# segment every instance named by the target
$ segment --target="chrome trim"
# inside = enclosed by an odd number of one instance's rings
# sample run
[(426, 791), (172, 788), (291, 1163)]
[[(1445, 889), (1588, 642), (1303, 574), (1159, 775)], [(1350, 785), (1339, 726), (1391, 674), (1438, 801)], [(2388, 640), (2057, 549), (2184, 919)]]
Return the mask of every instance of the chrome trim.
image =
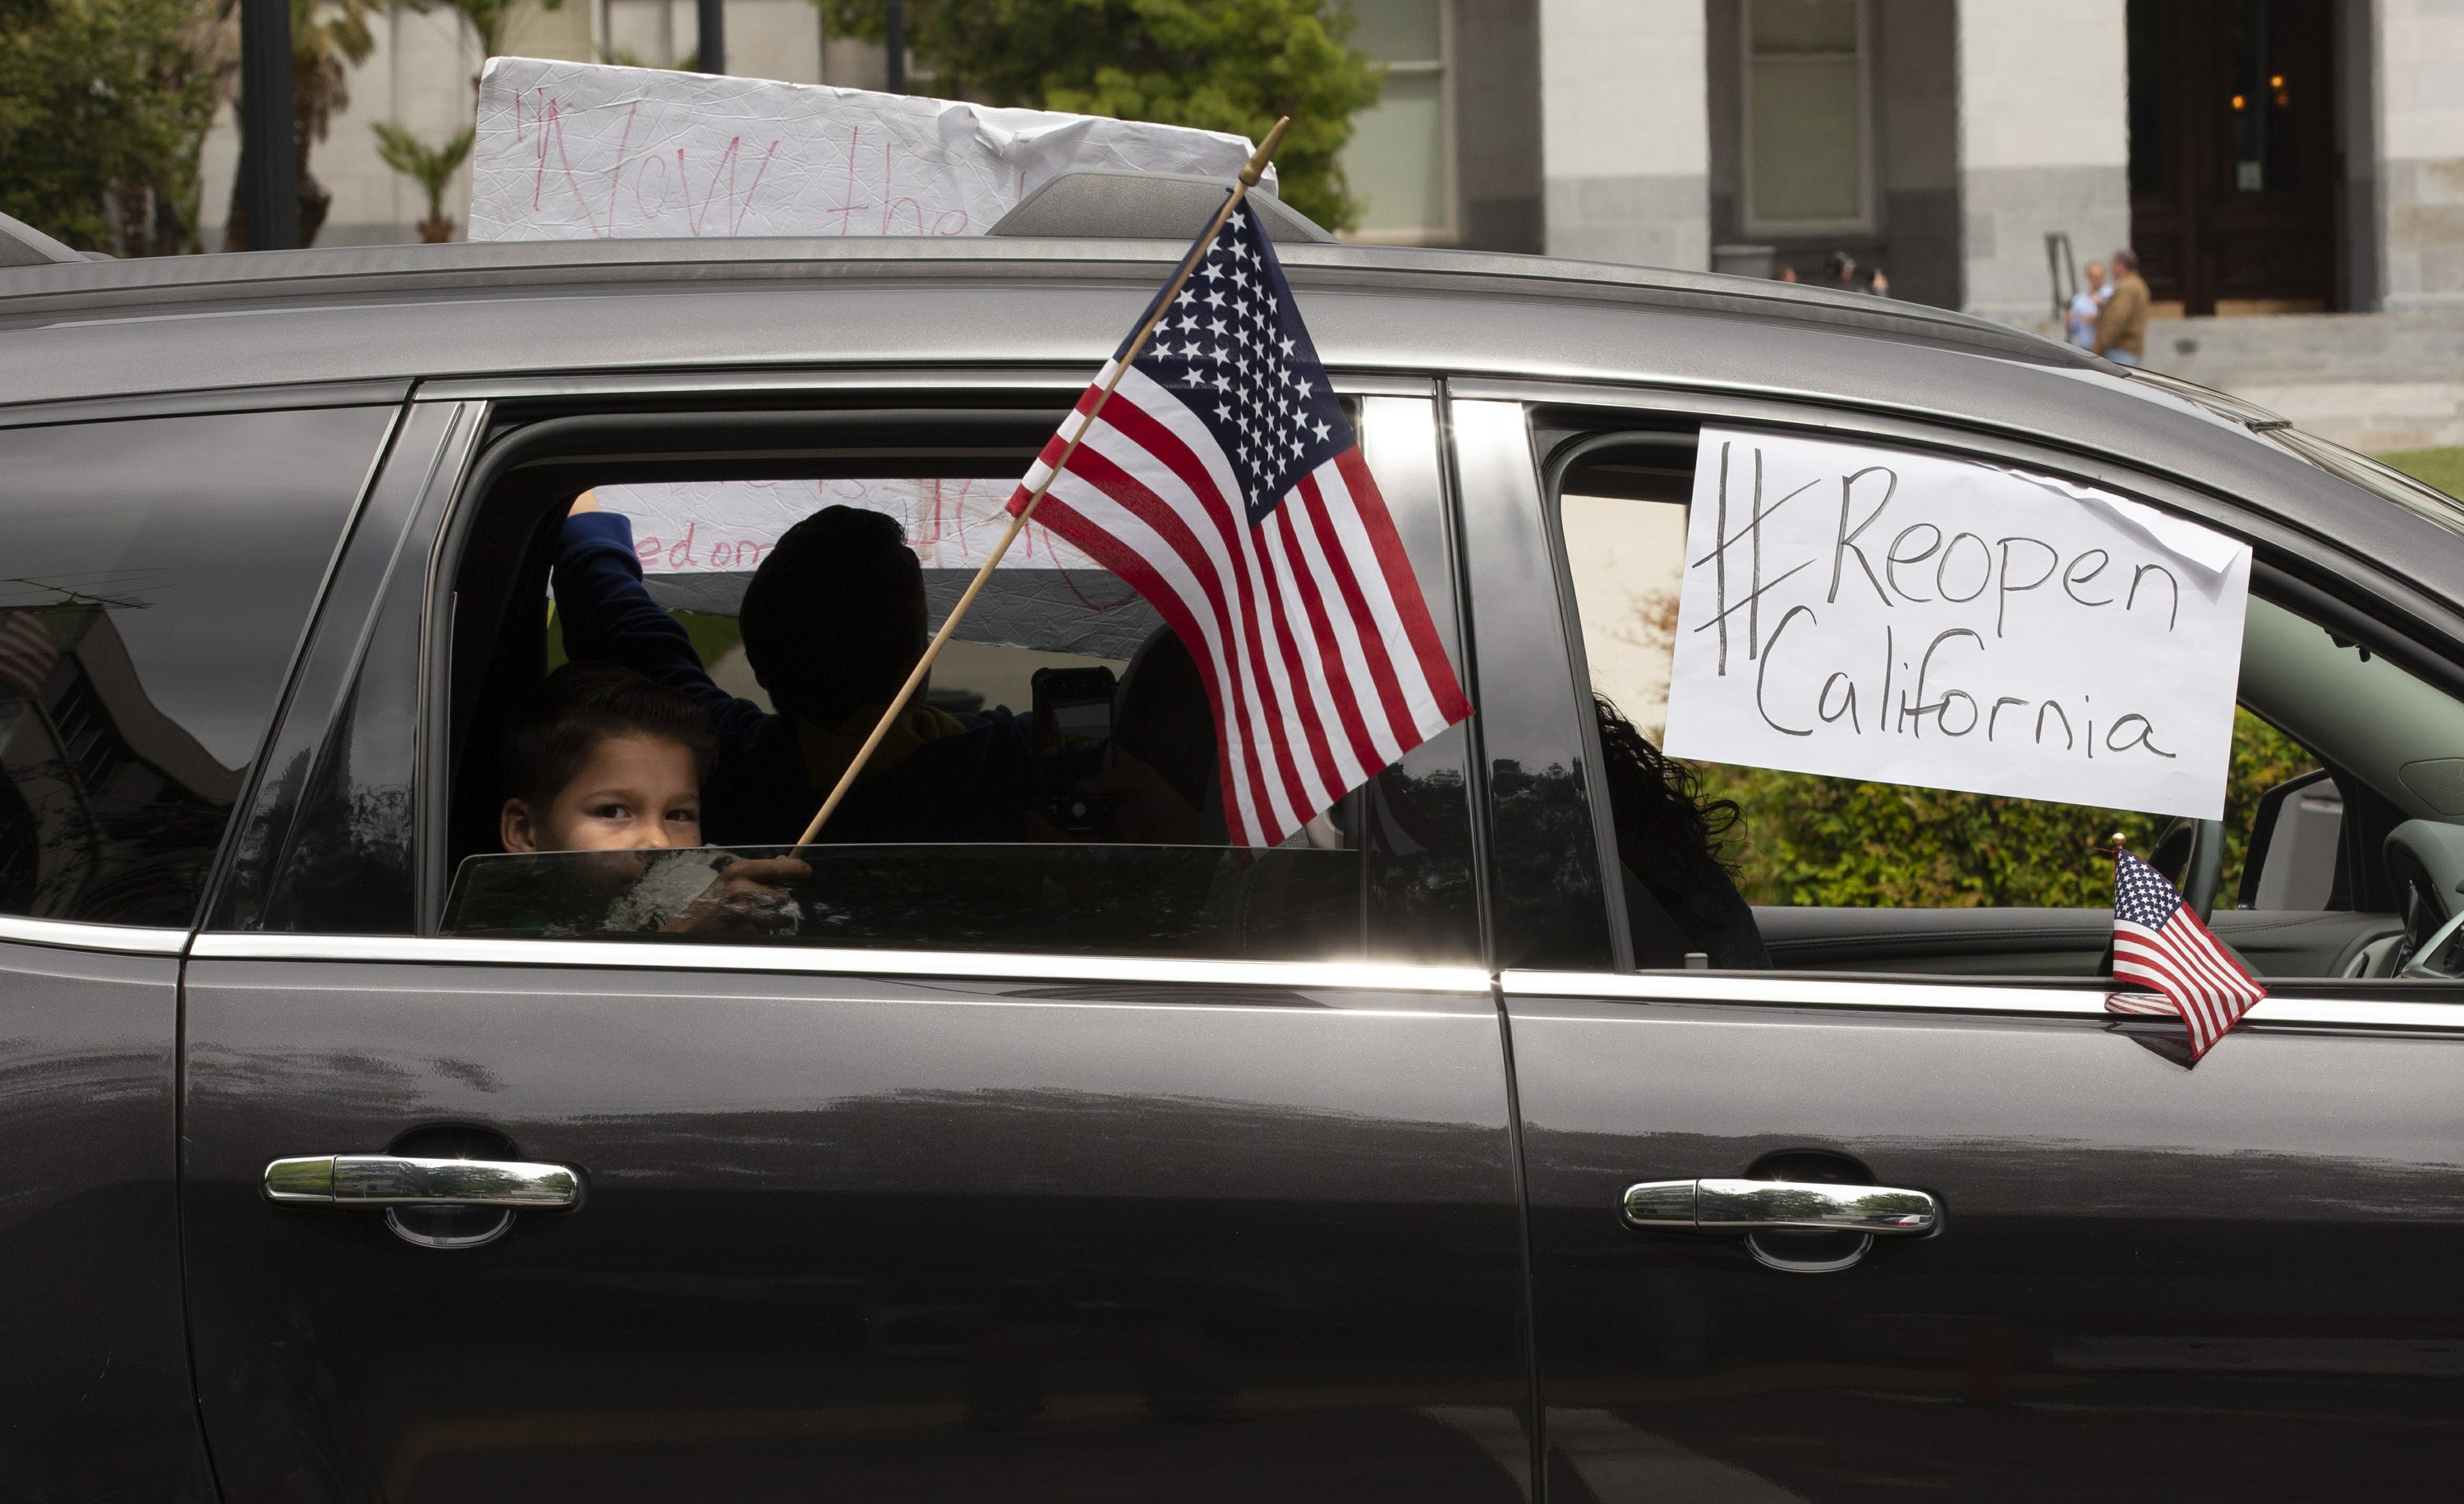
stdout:
[(268, 1163), (262, 1179), (267, 1199), (284, 1203), (376, 1206), (427, 1205), (481, 1205), (531, 1209), (563, 1209), (577, 1205), (581, 1197), (581, 1176), (571, 1168), (552, 1163), (369, 1155), (344, 1155), (278, 1159)]
[[(2110, 985), (2058, 983), (2042, 985), (1973, 984), (1953, 979), (1868, 981), (1732, 972), (1657, 972), (1631, 975), (1507, 970), (1499, 984), (1507, 997), (1593, 999), (1751, 1006), (2118, 1018), (2103, 1006)], [(2248, 1021), (2257, 1024), (2464, 1030), (2464, 1005), (2379, 999), (2270, 997), (2254, 1007)]]
[(1873, 1242), (1872, 1234), (1860, 1234), (1853, 1250), (1839, 1256), (1828, 1259), (1791, 1258), (1771, 1250), (1760, 1238), (1749, 1234), (1744, 1240), (1747, 1251), (1758, 1264), (1777, 1272), (1789, 1273), (1821, 1273), (1840, 1272), (1855, 1266), (1870, 1251)]
[[(1082, 390), (1096, 372), (1087, 366), (919, 369), (912, 365), (805, 370), (704, 370), (670, 372), (443, 378), (422, 381), (413, 395), (417, 401), (496, 401), (542, 398), (778, 392), (891, 391), (946, 393), (976, 391), (1047, 391), (1062, 395)], [(1433, 396), (1437, 373), (1343, 372), (1330, 372), (1336, 395)]]
[(394, 1235), (414, 1246), (443, 1250), (450, 1250), (484, 1247), (496, 1241), (510, 1231), (516, 1220), (516, 1211), (499, 1207), (490, 1225), (475, 1232), (457, 1234), (432, 1232), (412, 1226), (402, 1214), (406, 1208), (389, 1206), (382, 1213), (385, 1224)]
[(1108, 982), (1241, 985), (1302, 989), (1486, 994), (1491, 979), (1480, 969), (1375, 962), (1286, 962), (942, 952), (686, 943), (375, 936), (334, 936), (225, 932), (199, 935), (189, 952), (197, 960), (261, 960), (759, 972), (794, 974), (974, 978), (1001, 981)]
[(1630, 1227), (1730, 1233), (1774, 1230), (1855, 1231), (1873, 1235), (1910, 1236), (1931, 1233), (1940, 1224), (1940, 1205), (1928, 1192), (1892, 1187), (1735, 1179), (1700, 1179), (1689, 1181), (1640, 1183), (1628, 1187), (1621, 1199), (1622, 1216)]
[(169, 956), (179, 955), (190, 937), (187, 930), (147, 928), (0, 916), (0, 940), (66, 948)]

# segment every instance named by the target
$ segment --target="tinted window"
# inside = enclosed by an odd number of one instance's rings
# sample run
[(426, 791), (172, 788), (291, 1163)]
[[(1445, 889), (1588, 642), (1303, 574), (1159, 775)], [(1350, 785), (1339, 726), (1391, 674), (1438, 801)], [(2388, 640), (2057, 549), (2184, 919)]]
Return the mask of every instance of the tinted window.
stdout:
[[(1252, 959), (1468, 959), (1477, 952), (1461, 728), (1417, 748), (1276, 850), (1244, 849), (1229, 837), (1215, 720), (1198, 662), (1153, 608), (1105, 568), (1035, 526), (1005, 558), (935, 668), (926, 694), (813, 847), (788, 848), (886, 702), (858, 695), (822, 719), (781, 675), (805, 674), (810, 706), (827, 675), (791, 662), (763, 671), (747, 651), (747, 590), (768, 570), (807, 597), (861, 597), (874, 615), (937, 624), (972, 579), (1027, 453), (957, 466), (753, 479), (592, 477), (599, 516), (561, 522), (573, 492), (538, 496), (500, 486), (465, 556), (456, 657), (486, 681), (456, 687), (468, 716), (454, 820), (456, 875), (442, 919), (451, 934), (721, 939), (846, 946)], [(583, 851), (599, 794), (547, 819), (554, 789), (524, 790), (513, 747), (549, 672), (569, 661), (622, 666), (694, 696), (717, 718), (718, 754), (698, 785), (696, 816), (659, 834), (655, 850)], [(1363, 417), (1369, 453), (1450, 652), (1454, 632), (1431, 404), (1388, 399)], [(875, 587), (855, 574), (813, 580), (780, 542), (792, 524), (835, 506), (894, 520), (892, 541), (863, 542), (849, 524), (822, 558), (865, 557), (873, 574), (921, 583)], [(901, 679), (918, 642), (874, 643), (857, 619), (831, 619), (809, 638), (833, 644), (834, 664), (905, 654), (882, 684)], [(500, 615), (471, 607), (491, 549), (536, 550)], [(505, 825), (509, 801), (525, 808), (529, 834)], [(690, 782), (659, 799), (693, 800)]]
[[(2090, 976), (2107, 963), (2116, 833), (2193, 898), (2211, 897), (2211, 927), (2262, 978), (2427, 976), (2430, 940), (2464, 904), (2464, 701), (2261, 594), (2247, 605), (2222, 821), (1723, 763), (1660, 760), (1683, 574), (1694, 453), (1665, 440), (1594, 450), (1559, 476), (1555, 504), (1588, 684), (1606, 738), (1611, 707), (1658, 765), (1643, 779), (1610, 778), (1638, 964), (1677, 965), (1683, 949), (1710, 950), (1687, 908), (1705, 882), (1744, 898), (1771, 965), (1789, 969)], [(1680, 803), (1705, 817), (1683, 837), (1709, 849), (1723, 877), (1679, 876), (1652, 859)]]
[(191, 923), (215, 851), (275, 707), (328, 561), (391, 414), (388, 409), (362, 408), (155, 419), (0, 431), (0, 540), (6, 540), (0, 608), (0, 913), (164, 927)]

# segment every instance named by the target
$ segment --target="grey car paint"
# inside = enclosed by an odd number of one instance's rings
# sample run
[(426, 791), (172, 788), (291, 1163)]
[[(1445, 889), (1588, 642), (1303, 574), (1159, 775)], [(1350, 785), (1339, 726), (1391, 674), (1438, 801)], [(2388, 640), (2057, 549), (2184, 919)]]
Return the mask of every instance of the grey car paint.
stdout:
[[(1815, 984), (1754, 972), (1619, 976), (1545, 961), (1503, 975), (1523, 1134), (1549, 1496), (1877, 1500), (1913, 1491), (1978, 1497), (2445, 1497), (2464, 1427), (2454, 1402), (2464, 1380), (2464, 1159), (2453, 1104), (2464, 1095), (2464, 1015), (2448, 1015), (2458, 990), (2368, 982), (2279, 982), (2276, 991), (2321, 1022), (2389, 998), (2424, 1003), (2400, 1028), (2255, 1024), (2189, 1073), (2157, 1031), (2105, 1016), (2100, 983), (1993, 989), (1946, 975)], [(1456, 404), (1467, 516), (1487, 517), (1497, 543), (1467, 550), (1485, 687), (1498, 672), (1491, 645), (1512, 640), (1530, 668), (1510, 699), (1483, 696), (1484, 735), (1533, 764), (1582, 769), (1591, 752), (1560, 602), (1525, 586), (1551, 523), (1516, 404)], [(1946, 1221), (1930, 1237), (1857, 1244), (1837, 1234), (1715, 1236), (1635, 1230), (1618, 1219), (1620, 1197), (1635, 1183), (1744, 1176), (1918, 1188), (1940, 1199)], [(1545, 904), (1499, 905), (1500, 955), (1563, 928)], [(1964, 938), (2026, 951), (2044, 946), (2046, 924), (1995, 928), (1981, 910)], [(1558, 407), (1551, 423), (1579, 428), (1582, 413)], [(1626, 415), (1612, 405), (1589, 415), (1607, 428)]]
[[(2059, 1468), (2101, 1449), (2100, 1493), (2263, 1494), (2315, 1460), (2343, 1460), (2399, 1495), (2444, 1477), (2452, 1432), (2452, 1038), (2442, 1028), (2262, 1030), (2188, 1079), (2101, 1020), (1976, 1014), (1945, 984), (1892, 985), (1825, 1009), (1754, 996), (1683, 1004), (1589, 971), (1509, 984), (1511, 1075), (1456, 995), (1316, 995), (1300, 1010), (1250, 997), (1133, 1001), (1132, 1013), (1204, 1016), (1221, 1060), (1106, 1059), (1085, 1020), (1121, 1002), (1080, 984), (1028, 999), (1001, 982), (926, 984), (1040, 1049), (1036, 1021), (1065, 1018), (1130, 1130), (1186, 1145), (1199, 1193), (1131, 1175), (1131, 1224), (1242, 1191), (1253, 1167), (1215, 1139), (1310, 1167), (1252, 1246), (1279, 1275), (1336, 1230), (1406, 1259), (1391, 1232), (1322, 1198), (1331, 1187), (1401, 1228), (1452, 1231), (1456, 1273), (1490, 1301), (1497, 1232), (1498, 1131), (1524, 1134), (1541, 1374), (1558, 1497), (1865, 1497), (1919, 1481), (1992, 1493), (2080, 1491)], [(435, 969), (424, 987), (364, 959), (276, 962), (231, 953), (190, 1000), (231, 1042), (192, 1101), (217, 1134), (191, 1139), (196, 1213), (231, 1236), (189, 1255), (216, 1275), (193, 1313), (215, 1389), (246, 1466), (294, 1461), (275, 1491), (354, 1495), (501, 1439), (636, 1440), (645, 1415), (724, 1437), (710, 1408), (602, 1406), (599, 1430), (503, 1426), (475, 1400), (444, 1430), (389, 1431), (364, 1397), (400, 1398), (331, 1337), (405, 1344), (442, 1388), (498, 1396), (505, 1375), (445, 1341), (503, 1342), (494, 1318), (564, 1320), (555, 1271), (606, 1205), (525, 1221), (494, 1252), (410, 1250), (352, 1214), (271, 1207), (243, 1194), (249, 1138), (276, 1127), (308, 1153), (378, 1146), (335, 1136), (483, 1116), (513, 1126), (523, 1153), (689, 1148), (671, 1165), (770, 1165), (789, 1190), (776, 1225), (811, 1235), (814, 1212), (863, 1190), (866, 1164), (786, 1156), (717, 1096), (675, 1107), (676, 1066), (828, 1017), (874, 1042), (847, 1065), (867, 1086), (949, 1092), (979, 1113), (949, 1140), (884, 1139), (946, 1168), (1012, 1142), (1016, 1107), (979, 1055), (913, 1052), (914, 983), (747, 979), (727, 992), (715, 1039), (681, 1036), (658, 979), (623, 972)], [(0, 276), (0, 424), (287, 405), (304, 383), (472, 398), (861, 383), (869, 365), (939, 364), (966, 382), (1084, 372), (1114, 342), (1172, 248), (974, 242), (464, 247), (28, 269)], [(1450, 381), (1455, 396), (1504, 404), (1622, 403), (1988, 443), (2086, 476), (2133, 474), (2146, 496), (2244, 527), (2418, 652), (2455, 656), (2464, 559), (2450, 533), (2298, 461), (2233, 422), (2060, 348), (1953, 316), (1720, 278), (1449, 254), (1294, 247), (1286, 257), (1330, 365)], [(1941, 1190), (1944, 1231), (1834, 1277), (1756, 1269), (1733, 1242), (1664, 1244), (1617, 1226), (1613, 1195), (1624, 1180), (1737, 1173), (1770, 1150), (1825, 1151)], [(1573, 719), (1489, 699), (1508, 682), (1571, 679), (1537, 589), (1546, 550), (1529, 542), (1468, 557), (1493, 844), (1510, 838), (1495, 764), (1561, 769), (1578, 796), (1585, 749)], [(1488, 1304), (1436, 1346), (1337, 1444), (1356, 1460), (1427, 1448), (1460, 1487), (1514, 1482), (1516, 1357), (1498, 1363)], [(1452, 1062), (1453, 1087), (1366, 1114), (1331, 1076), (1322, 1013), (1369, 1018), (1406, 1060)], [(1463, 454), (1470, 539), (1538, 527), (1537, 497), (1472, 487), (1531, 466), (1530, 454)], [(652, 1247), (693, 1235), (692, 1174), (646, 1171), (626, 1223)], [(1129, 1274), (1081, 1205), (1039, 1225), (1041, 1270)], [(760, 1321), (737, 1291), (597, 1266), (587, 1276), (647, 1311), (662, 1296)], [(2207, 1440), (2291, 1469), (2275, 1476), (2179, 1467), (2154, 1416), (2208, 1427)], [(959, 1232), (990, 1222), (958, 1199), (913, 1221), (973, 1279), (1001, 1274)], [(1393, 1201), (1392, 1154), (1430, 1143), (1460, 1174), (1433, 1203)], [(495, 1258), (470, 1304), (410, 1301), (390, 1270), (465, 1267)], [(1069, 1338), (1003, 1348), (1181, 1372), (1173, 1352)], [(1499, 962), (1520, 943), (1503, 848), (1487, 863)], [(1138, 1157), (1064, 1137), (1039, 1141), (1101, 1182)], [(981, 1490), (963, 1445), (893, 1480)], [(1276, 1150), (1302, 1122), (1356, 1128), (1334, 1154)], [(991, 1205), (1061, 1205), (1041, 1182), (993, 1177)], [(1373, 1288), (1356, 1309), (1411, 1327), (1430, 1309)], [(256, 1062), (355, 1087), (266, 1094)], [(1614, 911), (1573, 935), (1569, 959), (1612, 949)], [(246, 1238), (281, 1251), (270, 1273), (230, 1262)], [(957, 1371), (929, 1338), (888, 1359)], [(806, 1267), (782, 1254), (756, 1275), (792, 1287)], [(1176, 1329), (1170, 1294), (1127, 1324)], [(669, 1314), (663, 1341), (722, 1340)], [(844, 1324), (816, 1352), (872, 1354)], [(786, 1310), (847, 1310), (800, 1285)], [(1255, 1475), (1175, 1471), (1184, 1490)], [(598, 1111), (611, 1084), (652, 1106)], [(1575, 907), (1605, 896), (1574, 862)], [(506, 1103), (508, 1080), (562, 1093)], [(515, 1360), (574, 1363), (548, 1342)], [(544, 1450), (534, 1490), (564, 1477)]]
[[(1479, 1432), (1525, 1438), (1520, 1235), (1496, 1015), (1479, 973), (1370, 991), (1248, 975), (1224, 984), (1174, 980), (1046, 982), (575, 968), (547, 941), (511, 968), (199, 960), (191, 982), (188, 1220), (203, 1406), (227, 1498), (807, 1498), (818, 1484), (853, 1496), (915, 1499), (1115, 1497), (1507, 1499), (1520, 1495)], [(579, 1168), (586, 1200), (574, 1213), (524, 1213), (502, 1243), (455, 1252), (407, 1247), (368, 1212), (267, 1205), (257, 1183), (272, 1153), (382, 1152), (409, 1128), (483, 1123), (525, 1157)]]
[[(13, 1496), (67, 1500), (134, 1497), (205, 1501), (214, 1496), (190, 1392), (182, 1310), (175, 1137), (178, 933), (79, 934), (92, 926), (19, 924), (17, 934), (52, 933), (66, 944), (0, 943), (0, 1162), (10, 1166), (0, 1215), (0, 1488)], [(150, 945), (160, 954), (117, 954), (76, 944)]]

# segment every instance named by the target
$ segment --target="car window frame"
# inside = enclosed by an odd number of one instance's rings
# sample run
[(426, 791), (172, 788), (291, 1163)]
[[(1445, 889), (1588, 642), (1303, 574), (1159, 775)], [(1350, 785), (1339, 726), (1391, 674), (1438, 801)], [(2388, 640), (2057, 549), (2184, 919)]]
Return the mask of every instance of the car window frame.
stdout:
[(381, 477), (404, 431), (412, 384), (407, 378), (280, 384), (0, 405), (0, 432), (37, 428), (84, 428), (165, 419), (358, 409), (380, 409), (387, 413), (341, 514), (333, 542), (319, 571), (276, 682), (275, 692), (238, 785), (221, 833), (208, 859), (187, 924), (177, 927), (128, 926), (98, 921), (0, 915), (0, 940), (68, 948), (165, 955), (179, 954), (211, 922), (261, 797), (270, 756), (290, 716), (298, 682), (325, 616), (328, 601)]
[[(839, 412), (849, 429), (896, 413), (906, 420), (961, 428), (998, 410), (1050, 409), (1057, 422), (1087, 387), (1082, 368), (976, 370), (928, 367), (817, 372), (757, 371), (683, 379), (630, 375), (427, 383), (414, 403), (454, 401), (486, 408), (477, 424), (481, 436), (453, 475), (435, 477), (422, 511), (436, 510), (435, 521), (413, 524), (427, 535), (412, 846), (417, 912), (412, 934), (425, 941), (446, 940), (440, 925), (451, 882), (450, 824), (456, 759), (454, 738), (456, 587), (465, 548), (497, 479), (545, 448), (563, 448), (597, 428), (622, 424), (636, 432), (647, 415), (683, 433), (747, 423), (814, 430), (817, 418)], [(1441, 632), (1466, 665), (1471, 653), (1463, 590), (1460, 510), (1439, 378), (1331, 370), (1333, 393), (1345, 401), (1396, 396), (1430, 405), (1432, 467), (1447, 578), (1427, 584)], [(1474, 912), (1485, 922), (1485, 853), (1474, 766), (1466, 766), (1467, 858), (1472, 871)], [(780, 948), (783, 956), (812, 958), (811, 970), (866, 970), (866, 957), (968, 956), (968, 952), (840, 950), (798, 945)], [(736, 965), (710, 959), (730, 952), (727, 944), (678, 938), (629, 951), (670, 951), (680, 959), (637, 961), (653, 965)], [(1240, 961), (1188, 958), (1181, 964), (1281, 974), (1305, 968), (1377, 966), (1396, 971), (1386, 962)], [(1055, 962), (1151, 965), (1153, 960), (1056, 955)], [(571, 949), (575, 941), (488, 941)], [(1457, 978), (1462, 965), (1414, 967)], [(672, 404), (655, 415), (637, 410), (642, 404)], [(1468, 764), (1478, 757), (1476, 739), (1463, 754)], [(958, 970), (980, 970), (977, 961), (961, 960)], [(1485, 938), (1478, 964), (1488, 964)], [(1006, 966), (1018, 957), (991, 958)]]
[[(1588, 673), (1558, 510), (1557, 484), (1576, 457), (1648, 434), (1723, 423), (1837, 441), (1864, 442), (2013, 467), (2107, 489), (2208, 525), (2254, 545), (2253, 591), (2356, 642), (2456, 698), (2464, 700), (2464, 611), (2430, 598), (2328, 538), (2298, 528), (2255, 498), (2231, 497), (2052, 434), (2019, 439), (1997, 428), (1900, 416), (1824, 401), (1792, 401), (1673, 387), (1647, 388), (1506, 380), (1450, 382), (1455, 397), (1522, 402), (1529, 417), (1543, 527), (1556, 566), (1557, 613), (1566, 667), (1579, 697), (1589, 695)], [(2110, 984), (2100, 979), (1969, 978), (1933, 974), (1773, 970), (1713, 974), (1721, 979), (1770, 979), (1807, 1003), (1828, 996), (1855, 1006), (1913, 984), (2035, 997), (2039, 1007), (2062, 992), (2075, 995), (2053, 1011), (2081, 1011), (2077, 996), (2090, 993), (2097, 1007)], [(1564, 994), (1578, 975), (1593, 994), (1665, 995), (1630, 985), (1705, 974), (1665, 969), (1635, 970), (1629, 943), (1616, 972), (1584, 975), (1517, 967), (1502, 973), (1526, 990)], [(2269, 978), (2270, 992), (2280, 997), (2379, 987), (2400, 979)], [(2444, 1006), (2464, 1000), (2464, 987), (2409, 979), (2400, 996)], [(1621, 916), (1625, 885), (1608, 845), (1597, 874), (1613, 914)], [(1588, 719), (1574, 731), (1583, 756), (1599, 757), (1596, 725)], [(1712, 995), (1731, 990), (1724, 980), (1701, 983)], [(1955, 1001), (1903, 1005), (1966, 1009)], [(1603, 819), (1603, 798), (1595, 800), (1595, 824)]]

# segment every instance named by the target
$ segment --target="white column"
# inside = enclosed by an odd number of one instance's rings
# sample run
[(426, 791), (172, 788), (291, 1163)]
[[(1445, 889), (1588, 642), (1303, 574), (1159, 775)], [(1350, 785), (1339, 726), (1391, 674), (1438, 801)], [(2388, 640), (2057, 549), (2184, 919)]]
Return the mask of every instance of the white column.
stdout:
[(1552, 255), (1696, 269), (1709, 266), (1708, 166), (1704, 7), (1700, 0), (1540, 0), (1540, 23), (1546, 246)]
[(2126, 244), (2129, 232), (2125, 0), (1960, 0), (1958, 21), (1959, 137), (1966, 309), (1985, 317), (2032, 327), (2052, 318), (2044, 235), (2066, 231), (2080, 264)]
[(2377, 79), (2381, 108), (2378, 136), (2383, 155), (2379, 171), (2383, 281), (2382, 307), (2390, 312), (2464, 308), (2464, 8), (2451, 0), (2378, 0)]

